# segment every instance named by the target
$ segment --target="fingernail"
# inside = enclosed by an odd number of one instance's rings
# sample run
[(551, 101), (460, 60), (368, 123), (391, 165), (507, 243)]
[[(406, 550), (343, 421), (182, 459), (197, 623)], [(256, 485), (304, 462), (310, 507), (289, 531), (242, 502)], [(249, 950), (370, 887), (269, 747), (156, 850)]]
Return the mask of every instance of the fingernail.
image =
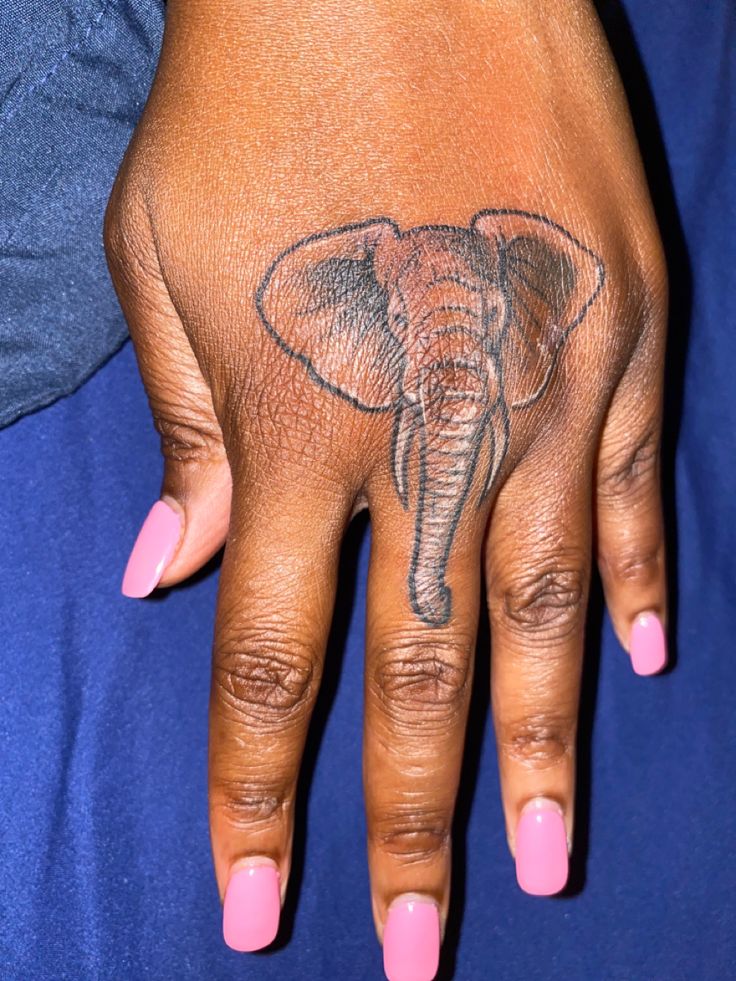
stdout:
[(225, 894), (223, 912), (223, 936), (226, 944), (235, 951), (246, 952), (258, 950), (269, 945), (277, 936), (280, 914), (280, 899), (279, 874), (276, 868), (269, 864), (255, 864), (239, 868), (232, 874)]
[(629, 651), (633, 668), (636, 673), (643, 676), (655, 674), (665, 667), (667, 660), (666, 639), (662, 624), (658, 616), (650, 611), (639, 615), (635, 620), (631, 629), (629, 641)]
[(522, 890), (532, 895), (545, 896), (557, 893), (564, 887), (568, 877), (568, 851), (564, 819), (558, 806), (550, 801), (534, 801), (525, 808), (521, 815), (516, 829), (515, 848), (517, 881)]
[(384, 969), (388, 981), (432, 981), (438, 971), (440, 942), (440, 928), (438, 907), (430, 901), (406, 897), (394, 901), (389, 909), (384, 931), (383, 943)]
[(133, 598), (142, 598), (150, 594), (158, 584), (175, 551), (180, 536), (181, 520), (178, 514), (163, 501), (157, 501), (151, 509), (140, 530), (127, 564), (122, 584), (122, 595)]

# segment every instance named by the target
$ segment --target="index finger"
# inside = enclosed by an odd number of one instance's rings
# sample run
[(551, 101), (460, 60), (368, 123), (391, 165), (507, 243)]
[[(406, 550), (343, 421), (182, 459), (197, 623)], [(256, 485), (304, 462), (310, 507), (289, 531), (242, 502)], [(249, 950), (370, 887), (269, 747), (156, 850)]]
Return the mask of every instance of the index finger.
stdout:
[[(210, 720), (210, 821), (215, 868), (220, 894), (224, 896), (223, 929), (226, 942), (236, 950), (249, 951), (268, 945), (275, 937), (290, 867), (296, 783), (306, 734), (319, 683), (333, 606), (341, 535), (346, 517), (344, 509), (313, 505), (317, 496), (301, 483), (290, 482), (284, 487), (264, 486), (245, 494), (237, 485), (232, 522), (221, 575), (214, 651)], [(312, 502), (308, 516), (304, 509), (304, 499)]]

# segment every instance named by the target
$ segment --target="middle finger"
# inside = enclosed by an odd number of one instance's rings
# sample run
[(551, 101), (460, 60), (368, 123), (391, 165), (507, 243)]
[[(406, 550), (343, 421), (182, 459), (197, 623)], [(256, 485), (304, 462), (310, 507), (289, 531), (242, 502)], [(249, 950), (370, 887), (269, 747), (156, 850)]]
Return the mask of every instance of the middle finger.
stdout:
[[(364, 777), (374, 918), (384, 946), (384, 964), (388, 978), (432, 979), (437, 969), (441, 932), (448, 909), (451, 847), (450, 833), (463, 753), (479, 607), (480, 549), (487, 508), (477, 506), (482, 480), (472, 481), (474, 467), (457, 467), (453, 488), (447, 442), (442, 468), (416, 477), (423, 489), (404, 512), (390, 486), (382, 494), (370, 493), (373, 539), (367, 598), (368, 609), (364, 743)], [(416, 450), (422, 461), (433, 452), (430, 444)], [(431, 440), (425, 432), (416, 438)]]

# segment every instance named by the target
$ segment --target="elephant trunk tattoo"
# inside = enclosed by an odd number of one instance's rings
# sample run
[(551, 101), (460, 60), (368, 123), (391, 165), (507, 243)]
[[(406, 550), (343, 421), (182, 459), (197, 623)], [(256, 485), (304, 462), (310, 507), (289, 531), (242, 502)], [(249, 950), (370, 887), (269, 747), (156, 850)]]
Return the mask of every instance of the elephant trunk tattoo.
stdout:
[[(365, 413), (393, 413), (392, 474), (396, 491), (404, 509), (415, 508), (415, 537), (408, 577), (409, 598), (415, 614), (428, 625), (443, 625), (452, 615), (452, 595), (445, 576), (456, 530), (475, 484), (480, 505), (497, 479), (508, 449), (512, 414), (537, 402), (547, 390), (561, 350), (571, 331), (581, 322), (604, 286), (604, 267), (600, 259), (562, 227), (541, 216), (513, 210), (486, 210), (475, 214), (468, 227), (421, 226), (402, 232), (396, 223), (384, 217), (310, 236), (285, 250), (269, 267), (256, 293), (256, 308), (266, 329), (288, 355), (303, 364), (313, 381)], [(485, 461), (480, 480), (475, 480), (481, 461)]]
[[(426, 422), (420, 412), (413, 415), (418, 464), (414, 547), (409, 574), (410, 597), (413, 609), (426, 623), (441, 624), (448, 620), (451, 609), (451, 592), (445, 581), (445, 572), (456, 528), (472, 486), (484, 437), (491, 432), (489, 411), (486, 402), (486, 379), (475, 372), (472, 381), (459, 386), (456, 366), (444, 367), (435, 373), (435, 381), (447, 386), (441, 393), (427, 399)], [(397, 473), (397, 460), (393, 469)]]

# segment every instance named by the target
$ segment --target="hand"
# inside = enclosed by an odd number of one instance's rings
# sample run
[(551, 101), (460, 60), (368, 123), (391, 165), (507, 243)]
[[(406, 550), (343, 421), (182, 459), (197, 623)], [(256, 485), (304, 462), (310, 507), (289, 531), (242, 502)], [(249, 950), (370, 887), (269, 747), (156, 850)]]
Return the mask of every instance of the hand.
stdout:
[(572, 835), (576, 717), (593, 534), (611, 618), (639, 673), (651, 673), (664, 665), (665, 584), (658, 469), (666, 284), (662, 253), (621, 87), (595, 15), (582, 0), (550, 15), (531, 3), (246, 3), (170, 0), (163, 54), (153, 91), (115, 185), (106, 220), (106, 248), (162, 443), (165, 468), (161, 499), (141, 533), (126, 574), (124, 591), (137, 596), (187, 578), (227, 541), (220, 582), (211, 705), (211, 830), (227, 943), (252, 950), (273, 940), (289, 872), (297, 774), (330, 626), (340, 543), (353, 513), (368, 506), (373, 527), (367, 618), (364, 765), (373, 910), (389, 978), (433, 976), (449, 901), (450, 830), (461, 762), (483, 566), (493, 641), (492, 699), (508, 838), (522, 888), (543, 895), (563, 887)]

